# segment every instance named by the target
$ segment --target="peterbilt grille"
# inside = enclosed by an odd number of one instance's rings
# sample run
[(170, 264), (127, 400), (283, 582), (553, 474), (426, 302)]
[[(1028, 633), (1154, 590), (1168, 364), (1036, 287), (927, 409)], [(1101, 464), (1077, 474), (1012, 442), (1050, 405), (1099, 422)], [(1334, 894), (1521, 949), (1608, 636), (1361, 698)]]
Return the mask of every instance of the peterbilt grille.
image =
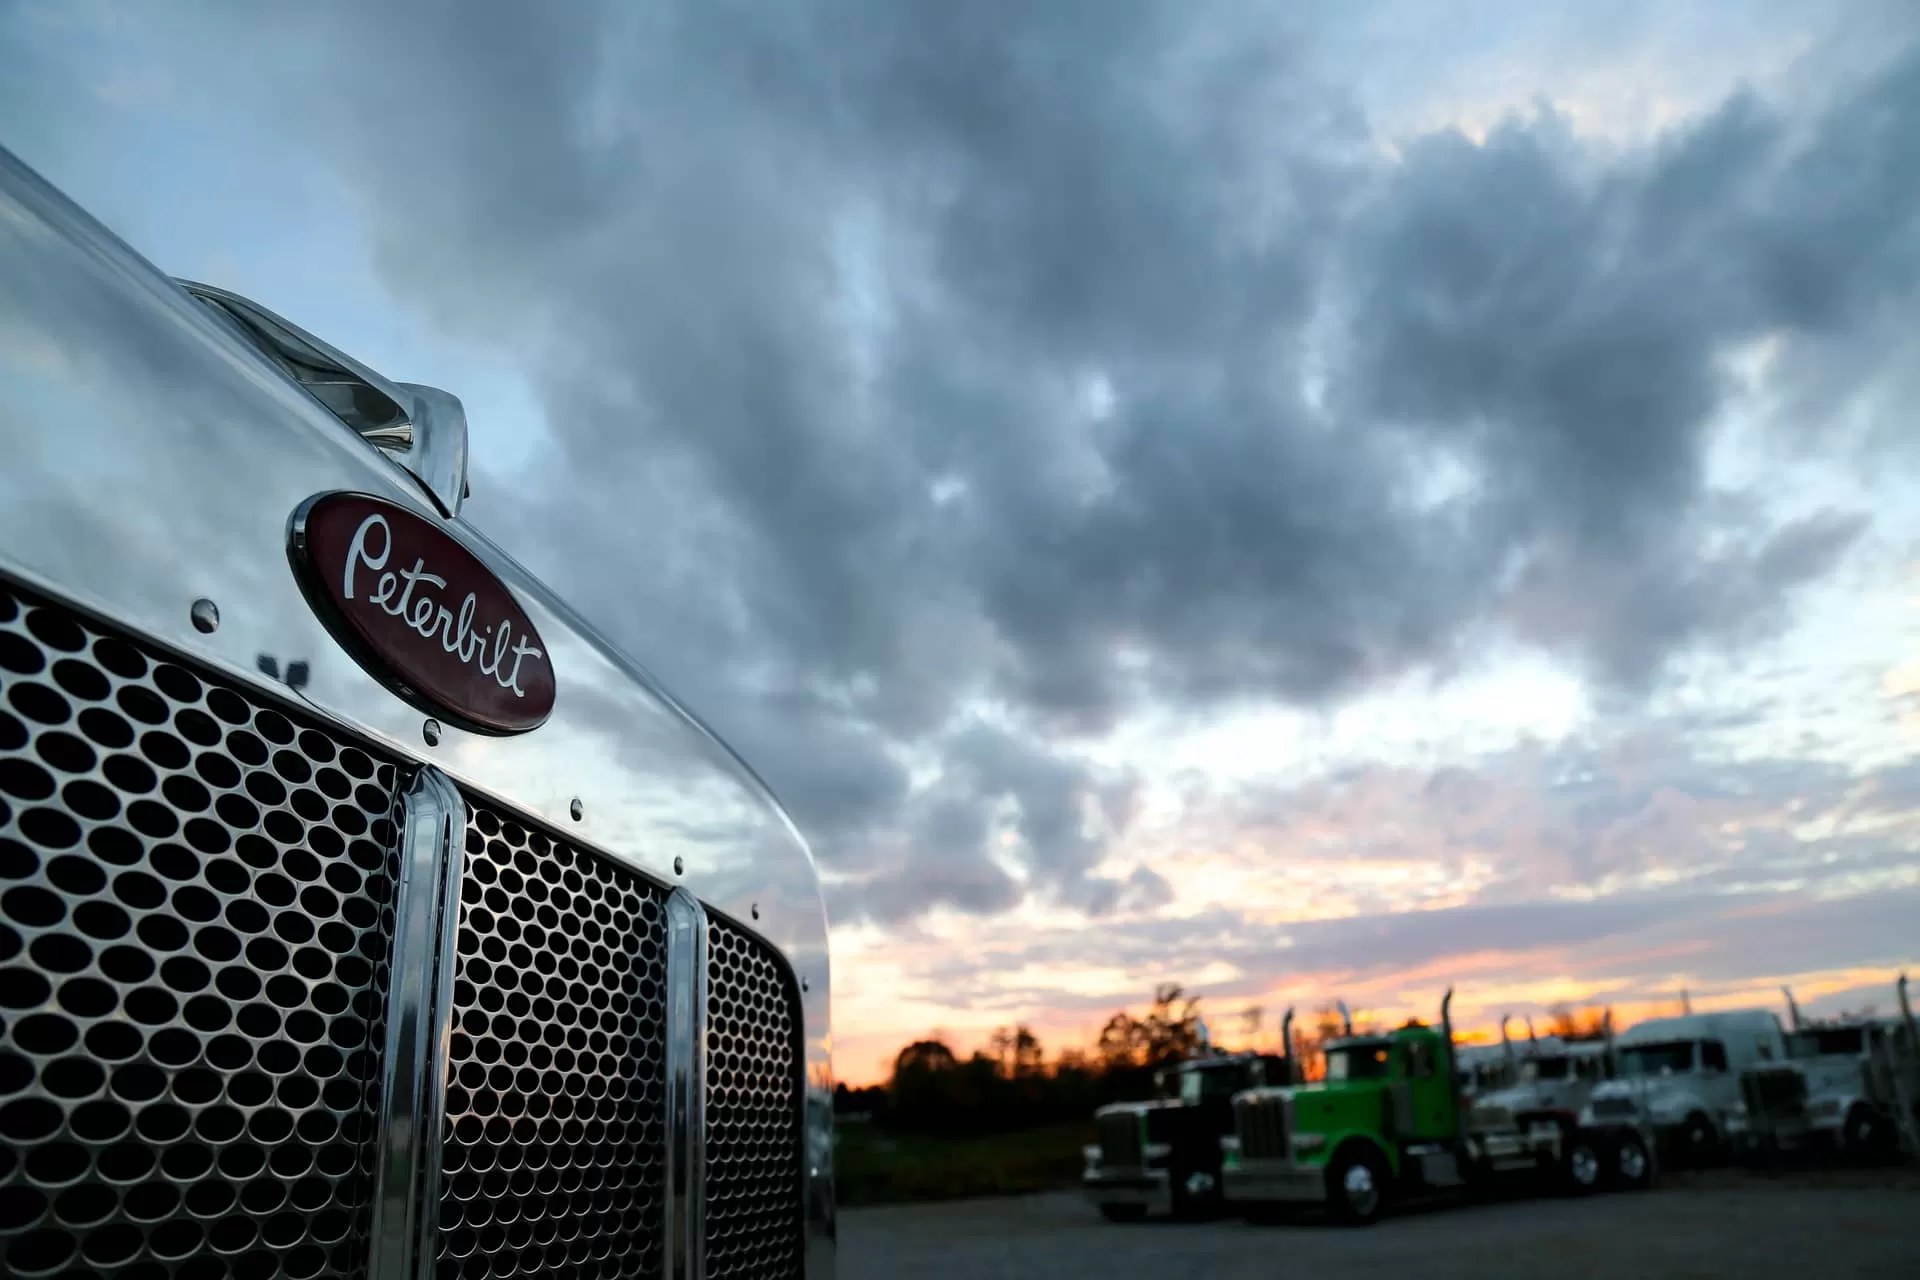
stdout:
[(1247, 1097), (1235, 1101), (1235, 1123), (1242, 1159), (1282, 1159), (1289, 1155), (1284, 1102), (1276, 1098)]
[(766, 944), (715, 916), (708, 923), (708, 1029), (704, 1105), (705, 1115), (707, 1276), (712, 1280), (770, 1280), (802, 1274), (802, 1063), (796, 995), (784, 966)]
[(439, 1275), (444, 1279), (495, 1276), (653, 1277), (663, 1274), (659, 1232), (664, 1219), (665, 929), (662, 891), (632, 873), (474, 803), (468, 823), (449, 1061)]
[(1097, 1129), (1100, 1142), (1102, 1163), (1120, 1168), (1138, 1168), (1144, 1164), (1140, 1113), (1133, 1111), (1121, 1111), (1102, 1115), (1097, 1118)]
[(0, 1253), (7, 1276), (82, 1275), (189, 1280), (354, 1275), (363, 1271), (371, 1083), (393, 845), (394, 768), (330, 734), (51, 604), (0, 584), (0, 1156)]

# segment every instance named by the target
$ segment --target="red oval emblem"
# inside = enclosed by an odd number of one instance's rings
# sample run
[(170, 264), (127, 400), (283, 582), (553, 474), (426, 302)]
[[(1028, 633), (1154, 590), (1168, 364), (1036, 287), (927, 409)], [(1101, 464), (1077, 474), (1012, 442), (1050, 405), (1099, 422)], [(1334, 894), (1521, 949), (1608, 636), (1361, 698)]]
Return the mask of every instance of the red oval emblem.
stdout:
[(414, 706), (472, 731), (500, 735), (522, 733), (541, 726), (552, 710), (556, 687), (551, 661), (534, 626), (503, 583), (482, 562), (436, 524), (395, 503), (360, 493), (332, 492), (312, 496), (295, 511), (289, 524), (289, 556), (305, 596), (332, 633), (368, 672)]

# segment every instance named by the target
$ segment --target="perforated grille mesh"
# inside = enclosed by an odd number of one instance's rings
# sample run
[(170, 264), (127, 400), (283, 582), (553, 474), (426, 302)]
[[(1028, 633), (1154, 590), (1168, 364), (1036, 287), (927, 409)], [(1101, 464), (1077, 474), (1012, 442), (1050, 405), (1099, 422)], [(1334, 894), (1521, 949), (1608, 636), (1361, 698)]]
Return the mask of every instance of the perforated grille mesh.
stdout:
[(368, 1087), (375, 1074), (368, 1029), (378, 1006), (395, 795), (393, 767), (252, 699), (0, 584), (0, 1087), (0, 1244), (7, 1276), (110, 1276), (122, 1280), (306, 1277), (353, 1274), (363, 1266)]
[(444, 1150), (440, 1276), (659, 1277), (664, 1165), (664, 894), (637, 876), (476, 805), (471, 808), (463, 883)]
[(766, 944), (721, 919), (710, 917), (708, 929), (708, 1026), (705, 1097), (707, 1275), (714, 1280), (765, 1280), (802, 1274), (802, 1083), (797, 996), (784, 969)]

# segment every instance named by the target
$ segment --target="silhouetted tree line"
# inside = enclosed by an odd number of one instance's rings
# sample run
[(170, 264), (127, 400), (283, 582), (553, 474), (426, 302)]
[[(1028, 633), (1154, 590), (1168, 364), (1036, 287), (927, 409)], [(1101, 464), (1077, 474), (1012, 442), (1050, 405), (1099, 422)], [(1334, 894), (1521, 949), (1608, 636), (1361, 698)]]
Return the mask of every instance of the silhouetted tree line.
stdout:
[[(1049, 1061), (1038, 1038), (1024, 1024), (995, 1030), (987, 1045), (963, 1059), (939, 1037), (914, 1041), (897, 1054), (888, 1083), (856, 1089), (840, 1084), (834, 1089), (837, 1113), (863, 1114), (892, 1132), (951, 1137), (996, 1133), (1089, 1119), (1096, 1108), (1110, 1102), (1154, 1097), (1156, 1071), (1192, 1055), (1202, 1042), (1200, 1000), (1175, 983), (1158, 986), (1143, 1017), (1121, 1010), (1107, 1019), (1092, 1049), (1067, 1049)], [(1323, 1069), (1321, 1046), (1343, 1034), (1345, 1022), (1335, 1007), (1329, 1004), (1298, 1020), (1294, 1036), (1303, 1077), (1316, 1080)], [(1605, 1011), (1554, 1006), (1540, 1032), (1576, 1041), (1603, 1037)], [(1244, 1038), (1259, 1041), (1263, 1011), (1256, 1007), (1239, 1013)], [(1355, 1033), (1381, 1030), (1370, 1018), (1355, 1016)]]
[(1178, 984), (1157, 987), (1145, 1016), (1119, 1011), (1104, 1024), (1093, 1050), (1067, 1049), (1049, 1061), (1037, 1036), (1023, 1024), (995, 1031), (987, 1046), (962, 1059), (940, 1038), (918, 1040), (899, 1051), (888, 1084), (859, 1089), (836, 1086), (836, 1111), (867, 1114), (892, 1131), (943, 1136), (985, 1134), (1088, 1119), (1096, 1108), (1109, 1102), (1153, 1097), (1155, 1070), (1189, 1056), (1200, 1043), (1199, 998), (1187, 996)]

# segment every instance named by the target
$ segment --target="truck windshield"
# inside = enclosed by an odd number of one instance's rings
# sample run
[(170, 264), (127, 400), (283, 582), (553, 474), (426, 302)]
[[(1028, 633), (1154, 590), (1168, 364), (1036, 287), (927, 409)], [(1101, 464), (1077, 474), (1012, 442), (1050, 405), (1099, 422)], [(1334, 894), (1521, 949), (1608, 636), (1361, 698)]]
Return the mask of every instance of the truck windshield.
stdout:
[(1246, 1087), (1244, 1072), (1237, 1067), (1185, 1071), (1180, 1074), (1178, 1084), (1178, 1097), (1181, 1102), (1190, 1105), (1213, 1099), (1226, 1098)]
[(1522, 1078), (1527, 1081), (1560, 1080), (1569, 1078), (1573, 1072), (1571, 1059), (1564, 1057), (1549, 1057), (1530, 1060), (1522, 1065), (1521, 1074)]
[(1386, 1041), (1354, 1043), (1328, 1048), (1325, 1057), (1326, 1064), (1325, 1079), (1329, 1082), (1384, 1078), (1389, 1075), (1390, 1047)]
[(1642, 1044), (1623, 1048), (1621, 1054), (1621, 1069), (1626, 1076), (1651, 1076), (1669, 1072), (1678, 1073), (1690, 1071), (1694, 1064), (1695, 1041), (1675, 1041)]
[(1864, 1028), (1851, 1027), (1811, 1030), (1793, 1036), (1793, 1056), (1847, 1055), (1856, 1056), (1866, 1051)]

